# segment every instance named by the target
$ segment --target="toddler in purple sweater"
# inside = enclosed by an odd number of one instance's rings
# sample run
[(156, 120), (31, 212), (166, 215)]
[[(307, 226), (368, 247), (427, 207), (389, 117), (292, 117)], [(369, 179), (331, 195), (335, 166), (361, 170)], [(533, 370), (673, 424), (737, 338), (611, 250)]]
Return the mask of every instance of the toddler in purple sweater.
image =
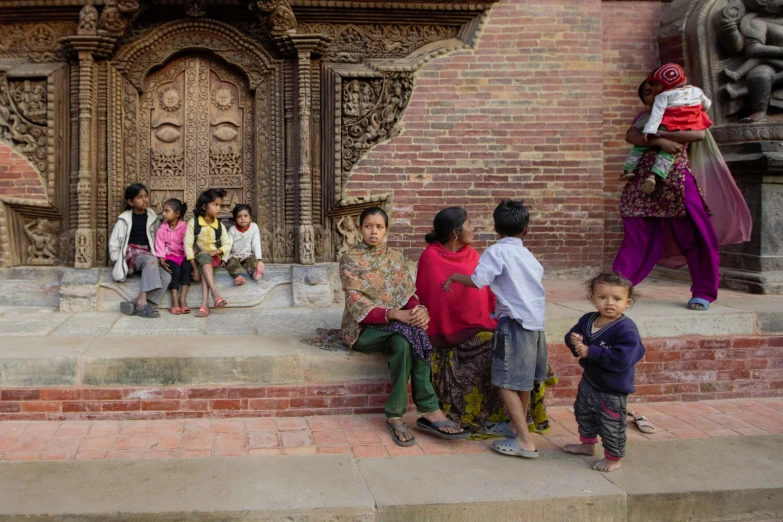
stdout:
[(604, 448), (604, 459), (595, 464), (593, 469), (604, 472), (614, 471), (620, 467), (620, 459), (625, 456), (627, 402), (628, 394), (634, 392), (634, 365), (646, 354), (638, 330), (634, 322), (623, 313), (630, 306), (635, 298), (632, 282), (617, 273), (604, 273), (589, 281), (589, 298), (598, 311), (586, 314), (578, 322), (565, 336), (565, 342), (584, 369), (574, 407), (574, 411), (579, 430), (581, 444), (568, 444), (563, 448), (568, 453), (594, 455), (599, 434)]

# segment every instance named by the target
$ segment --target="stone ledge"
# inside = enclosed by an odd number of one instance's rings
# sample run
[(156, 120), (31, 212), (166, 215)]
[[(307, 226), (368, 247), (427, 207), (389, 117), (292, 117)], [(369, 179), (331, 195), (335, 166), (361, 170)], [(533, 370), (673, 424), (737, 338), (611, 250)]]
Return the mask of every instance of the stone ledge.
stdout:
[(546, 450), (536, 462), (490, 454), (355, 459), (347, 456), (253, 457), (132, 461), (0, 462), (0, 521), (69, 522), (74, 520), (110, 522), (175, 521), (320, 521), (403, 522), (414, 520), (447, 520), (455, 522), (482, 520), (509, 522), (525, 518), (569, 522), (583, 520), (647, 522), (661, 520), (669, 522), (774, 519), (783, 516), (783, 479), (779, 458), (783, 445), (782, 436), (646, 443), (630, 443), (621, 471), (604, 475), (589, 469), (595, 458), (573, 456)]

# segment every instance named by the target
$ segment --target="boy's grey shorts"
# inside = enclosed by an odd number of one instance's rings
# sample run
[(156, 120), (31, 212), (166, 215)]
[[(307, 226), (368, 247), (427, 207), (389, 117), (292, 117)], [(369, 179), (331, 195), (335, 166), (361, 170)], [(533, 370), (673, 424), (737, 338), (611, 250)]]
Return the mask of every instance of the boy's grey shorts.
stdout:
[(500, 317), (498, 323), (493, 340), (492, 383), (501, 388), (518, 391), (533, 391), (535, 381), (546, 381), (547, 361), (547, 349), (544, 331), (534, 331), (525, 329), (518, 321), (507, 317)]

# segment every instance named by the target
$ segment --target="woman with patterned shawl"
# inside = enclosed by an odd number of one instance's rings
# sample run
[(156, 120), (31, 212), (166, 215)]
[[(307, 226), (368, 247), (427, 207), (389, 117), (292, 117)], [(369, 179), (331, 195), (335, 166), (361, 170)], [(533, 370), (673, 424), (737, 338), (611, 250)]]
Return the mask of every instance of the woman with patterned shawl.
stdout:
[(407, 383), (410, 378), (413, 400), (421, 416), (417, 421), (417, 427), (445, 439), (465, 438), (468, 434), (458, 425), (448, 420), (439, 407), (438, 398), (433, 388), (430, 362), (432, 347), (425, 331), (430, 321), (427, 309), (419, 303), (415, 293), (415, 285), (402, 253), (386, 246), (385, 239), (388, 229), (388, 216), (381, 208), (371, 207), (363, 211), (359, 220), (362, 243), (345, 253), (340, 260), (340, 275), (346, 299), (342, 325), (342, 337), (344, 342), (355, 351), (366, 353), (384, 352), (388, 355), (391, 374), (392, 390), (384, 407), (388, 427), (395, 442), (401, 446), (411, 446), (416, 441), (402, 418), (408, 402)]
[[(646, 278), (656, 264), (675, 269), (688, 265), (692, 281), (692, 296), (687, 305), (691, 310), (706, 310), (717, 297), (719, 282), (719, 246), (749, 241), (752, 224), (749, 209), (709, 131), (658, 132), (658, 137), (646, 142), (645, 137), (633, 126), (626, 132), (626, 141), (634, 145), (649, 145), (653, 147), (641, 157), (636, 171), (637, 176), (626, 184), (621, 196), (620, 209), (624, 230), (624, 238), (613, 263), (612, 270), (622, 274), (636, 285)], [(641, 186), (646, 176), (652, 169), (658, 147), (676, 156), (668, 177), (650, 194), (643, 193)], [(647, 105), (652, 105), (653, 89), (649, 79), (639, 86), (640, 99)]]
[[(473, 229), (466, 210), (460, 207), (449, 207), (438, 212), (433, 221), (433, 230), (424, 238), (429, 245), (419, 258), (416, 284), (417, 296), (429, 311), (431, 320), (427, 332), (433, 346), (432, 367), (435, 387), (442, 409), (451, 420), (468, 428), (474, 439), (496, 436), (511, 437), (514, 433), (506, 422), (507, 418), (499, 390), (491, 384), (492, 338), (497, 323), (492, 314), (495, 308), (495, 298), (488, 287), (480, 290), (457, 285), (449, 292), (443, 291), (443, 283), (452, 273), (473, 273), (479, 261), (479, 254), (470, 246), (473, 241)], [(557, 381), (553, 376), (545, 383), (535, 383), (534, 395), (536, 402), (531, 405), (528, 421), (530, 431), (548, 432), (548, 422), (543, 401), (546, 385)]]

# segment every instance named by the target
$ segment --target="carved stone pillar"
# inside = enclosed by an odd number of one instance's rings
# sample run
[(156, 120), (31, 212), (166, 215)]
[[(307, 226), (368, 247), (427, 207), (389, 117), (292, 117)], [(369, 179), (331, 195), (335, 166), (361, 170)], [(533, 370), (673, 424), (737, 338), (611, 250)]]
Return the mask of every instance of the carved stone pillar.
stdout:
[(64, 38), (62, 42), (71, 56), (71, 74), (78, 75), (78, 128), (74, 130), (78, 135), (78, 172), (72, 177), (77, 178), (75, 198), (77, 202), (74, 264), (75, 268), (88, 268), (95, 266), (97, 259), (96, 250), (97, 176), (97, 96), (98, 66), (95, 61), (110, 55), (114, 45), (115, 39), (98, 34), (97, 26), (98, 14), (94, 6), (88, 5), (81, 9), (78, 35)]

